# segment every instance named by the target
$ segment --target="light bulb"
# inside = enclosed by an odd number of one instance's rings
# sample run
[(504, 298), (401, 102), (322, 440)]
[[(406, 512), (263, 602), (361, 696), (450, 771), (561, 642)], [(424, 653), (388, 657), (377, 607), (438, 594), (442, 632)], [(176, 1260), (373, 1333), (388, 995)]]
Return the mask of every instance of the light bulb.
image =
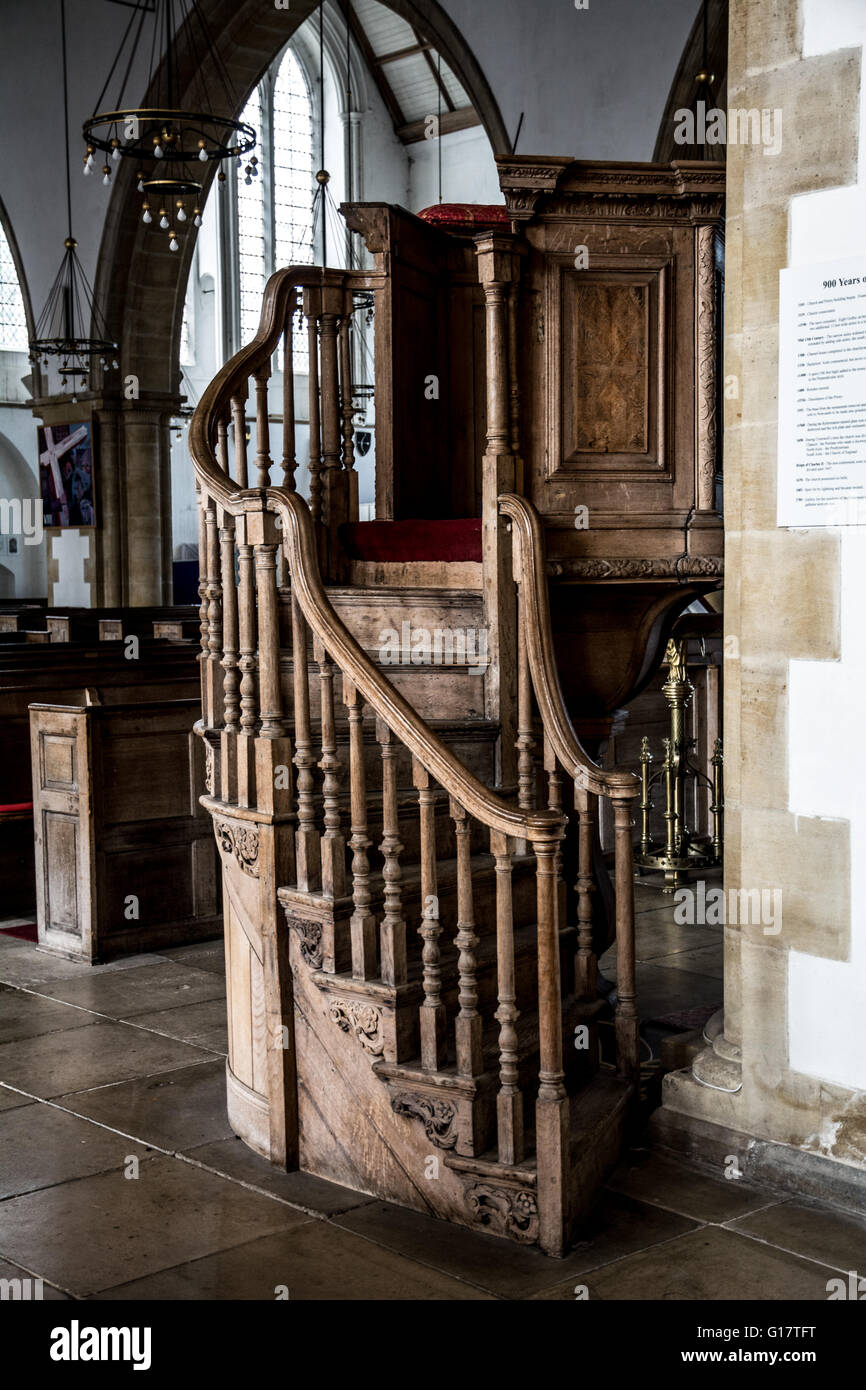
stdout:
[(116, 359), (114, 359), (111, 364), (113, 369), (117, 370), (118, 368), (118, 363)]
[(143, 181), (140, 177), (137, 184), (137, 192), (144, 192), (144, 186)]
[(200, 161), (205, 162), (207, 161), (208, 157), (206, 150), (203, 146), (199, 152), (198, 157)]
[(202, 219), (199, 213), (197, 211), (194, 217), (194, 225), (199, 228), (202, 224)]
[(146, 224), (150, 224), (152, 221), (152, 216), (149, 210), (145, 209), (142, 220)]
[(110, 185), (110, 171), (104, 173), (103, 181), (103, 185), (106, 186)]
[(169, 246), (170, 251), (175, 252), (179, 249), (178, 243), (176, 237), (173, 235), (170, 241)]
[(160, 228), (164, 230), (169, 228), (169, 223), (165, 213), (162, 213), (159, 224)]
[(119, 148), (115, 147), (112, 152), (111, 158), (115, 163), (120, 159), (120, 155)]
[(178, 208), (177, 215), (177, 220), (184, 223), (187, 219), (187, 214), (182, 206)]
[(251, 185), (252, 179), (250, 175), (246, 175), (244, 181), (245, 185)]
[(90, 176), (91, 172), (91, 168), (88, 162), (84, 162), (83, 171), (84, 176)]
[(89, 168), (92, 168), (94, 162), (93, 151), (89, 150), (87, 154), (86, 162)]
[(162, 158), (164, 153), (161, 145), (158, 142), (154, 147), (154, 156), (157, 158)]

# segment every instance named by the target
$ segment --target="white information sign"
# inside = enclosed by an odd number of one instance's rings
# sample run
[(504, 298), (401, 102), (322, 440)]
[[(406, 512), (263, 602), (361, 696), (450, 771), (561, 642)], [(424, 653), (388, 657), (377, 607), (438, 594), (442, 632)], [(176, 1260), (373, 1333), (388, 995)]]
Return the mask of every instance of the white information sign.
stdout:
[(861, 257), (780, 271), (780, 301), (778, 469), (777, 523), (781, 526), (833, 526), (866, 524), (866, 258)]

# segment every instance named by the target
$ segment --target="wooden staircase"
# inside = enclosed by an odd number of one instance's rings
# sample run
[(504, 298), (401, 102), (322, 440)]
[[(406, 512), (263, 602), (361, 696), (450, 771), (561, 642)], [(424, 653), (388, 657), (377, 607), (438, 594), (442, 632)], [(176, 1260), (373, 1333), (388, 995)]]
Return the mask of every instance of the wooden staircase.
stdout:
[[(348, 303), (353, 291), (381, 289), (381, 275), (304, 268), (278, 272), (268, 284), (259, 334), (210, 385), (194, 417), (190, 436), (201, 514), (202, 736), (207, 750), (208, 796), (223, 871), (229, 1012), (228, 1105), (232, 1127), (249, 1145), (273, 1160), (450, 1220), (563, 1254), (622, 1143), (638, 1071), (638, 1025), (634, 987), (632, 808), (638, 784), (631, 774), (603, 771), (585, 754), (566, 713), (554, 664), (541, 527), (531, 505), (511, 491), (497, 494), (489, 524), (500, 556), (495, 611), (479, 589), (349, 585), (339, 545), (339, 520), (357, 518), (357, 481), (353, 469)], [(268, 436), (268, 376), (278, 342), (292, 363), (292, 329), (300, 302), (309, 325), (313, 480), (309, 504), (294, 491), (294, 383), (285, 375), (283, 486), (272, 486)], [(598, 997), (593, 939), (593, 832), (600, 797), (610, 798), (615, 819), (618, 974), (615, 1063), (601, 1061), (597, 1026), (608, 1005)], [(387, 631), (484, 631), (507, 614), (510, 601), (515, 618), (508, 643), (497, 629), (488, 649), (425, 661), (382, 644)], [(571, 897), (563, 875), (563, 785), (574, 787), (580, 861)], [(256, 402), (256, 487), (249, 486), (244, 417), (251, 380)], [(515, 689), (513, 720), (500, 715), (504, 682)], [(509, 477), (501, 458), (485, 476)]]

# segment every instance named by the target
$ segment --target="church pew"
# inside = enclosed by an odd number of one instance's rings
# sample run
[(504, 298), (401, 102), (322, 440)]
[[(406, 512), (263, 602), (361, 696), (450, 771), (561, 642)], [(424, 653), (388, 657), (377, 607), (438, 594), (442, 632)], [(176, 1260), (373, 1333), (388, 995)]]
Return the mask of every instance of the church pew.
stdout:
[(205, 787), (204, 746), (192, 732), (198, 709), (198, 698), (115, 704), (33, 704), (30, 713), (38, 933), (40, 944), (66, 956), (94, 962), (214, 937), (221, 929), (217, 857), (210, 817), (198, 804)]
[(45, 614), (45, 623), (53, 642), (118, 640), (130, 635), (145, 637), (170, 635), (155, 631), (156, 624), (188, 624), (185, 635), (193, 637), (198, 629), (199, 619), (198, 608), (190, 605), (165, 605), (134, 608), (52, 608)]
[[(137, 659), (126, 659), (123, 649), (112, 644), (35, 646), (24, 643), (0, 645), (0, 805), (20, 804), (32, 800), (29, 724), (29, 706), (34, 703), (82, 703), (89, 697), (110, 704), (200, 698), (198, 646), (178, 643), (142, 641)], [(32, 825), (5, 826), (0, 838), (0, 881), (4, 884), (2, 911), (17, 917), (33, 909), (36, 900)]]

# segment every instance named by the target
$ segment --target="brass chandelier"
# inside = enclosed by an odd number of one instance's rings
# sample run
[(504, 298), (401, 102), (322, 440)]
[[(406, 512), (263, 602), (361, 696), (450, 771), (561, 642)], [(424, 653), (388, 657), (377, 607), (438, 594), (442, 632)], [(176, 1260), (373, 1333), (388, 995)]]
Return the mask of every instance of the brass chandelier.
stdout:
[[(134, 159), (138, 167), (137, 190), (143, 195), (142, 222), (155, 225), (168, 234), (170, 250), (178, 251), (177, 229), (191, 218), (195, 226), (201, 225), (203, 174), (208, 163), (248, 158), (244, 171), (247, 183), (258, 175), (258, 162), (254, 150), (257, 137), (253, 127), (230, 116), (239, 107), (228, 74), (213, 44), (198, 0), (123, 0), (133, 9), (109, 74), (97, 100), (94, 114), (82, 124), (86, 147), (82, 169), (87, 176), (98, 172), (97, 151), (106, 156), (101, 167), (103, 185), (109, 186), (121, 159)], [(125, 93), (137, 61), (146, 51), (148, 30), (150, 57), (146, 86), (150, 106), (125, 106)], [(182, 46), (193, 60), (194, 76), (181, 107), (178, 91), (178, 55)], [(116, 98), (111, 108), (101, 106), (117, 76)], [(206, 58), (217, 79), (209, 83), (203, 67)], [(218, 91), (221, 110), (215, 109), (210, 90)], [(217, 178), (226, 181), (222, 169)]]

